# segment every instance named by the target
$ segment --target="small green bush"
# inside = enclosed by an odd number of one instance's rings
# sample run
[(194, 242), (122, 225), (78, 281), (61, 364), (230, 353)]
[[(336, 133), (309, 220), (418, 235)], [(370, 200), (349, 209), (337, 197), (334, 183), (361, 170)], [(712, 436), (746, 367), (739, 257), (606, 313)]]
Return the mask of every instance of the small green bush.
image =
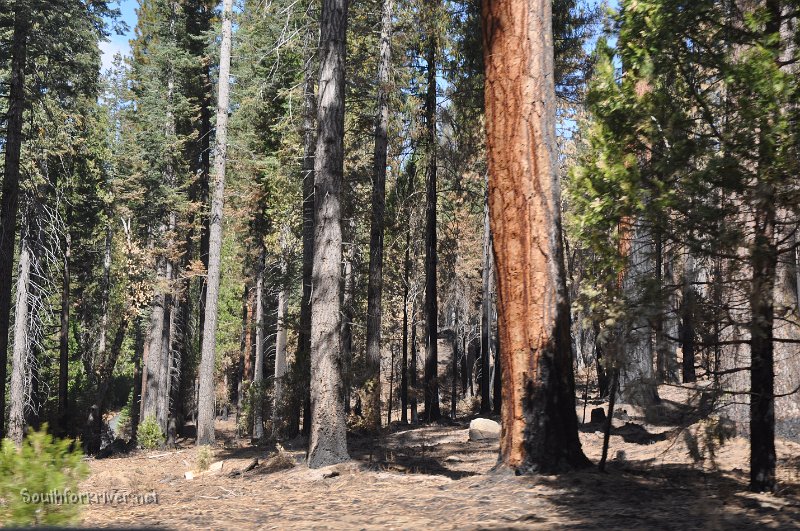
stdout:
[(162, 447), (165, 441), (165, 438), (160, 426), (153, 416), (148, 417), (139, 425), (137, 433), (137, 440), (140, 446), (145, 449), (150, 450)]
[(214, 457), (214, 454), (212, 448), (204, 445), (199, 448), (196, 457), (196, 469), (201, 472), (207, 470), (212, 462)]
[(55, 439), (47, 433), (45, 424), (39, 432), (30, 430), (20, 449), (9, 439), (4, 439), (0, 448), (0, 524), (8, 526), (18, 526), (39, 525), (52, 526), (69, 524), (77, 522), (82, 504), (79, 495), (78, 484), (88, 473), (88, 468), (82, 459), (83, 455), (73, 441)]

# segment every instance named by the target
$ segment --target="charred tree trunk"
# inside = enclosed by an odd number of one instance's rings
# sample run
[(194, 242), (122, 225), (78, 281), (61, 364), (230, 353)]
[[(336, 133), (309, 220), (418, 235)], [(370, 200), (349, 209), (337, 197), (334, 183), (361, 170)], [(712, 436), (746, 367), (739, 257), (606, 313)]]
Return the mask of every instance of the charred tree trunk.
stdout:
[(345, 75), (347, 0), (323, 0), (321, 26), (318, 120), (318, 133), (315, 163), (315, 220), (312, 282), (311, 351), (311, 426), (308, 461), (310, 467), (317, 468), (348, 460), (341, 369), (341, 283), (342, 243), (340, 193), (343, 175), (344, 151)]
[(391, 42), (393, 7), (393, 0), (384, 0), (380, 41), (380, 56), (377, 82), (378, 86), (374, 152), (369, 275), (368, 284), (367, 333), (367, 381), (370, 386), (369, 405), (368, 410), (372, 417), (366, 421), (372, 430), (380, 429), (380, 396), (381, 392), (380, 377), (382, 293), (386, 171), (388, 142), (387, 135), (389, 112), (388, 100), (389, 96), (389, 71), (391, 63)]
[(556, 173), (555, 89), (553, 78), (553, 45), (551, 1), (489, 0), (483, 8), (486, 77), (485, 92), (490, 211), (498, 285), (498, 310), (503, 376), (502, 425), (500, 463), (522, 473), (549, 473), (589, 465), (578, 439), (570, 329), (570, 310), (567, 292), (561, 233), (559, 182)]
[(232, 0), (223, 0), (220, 61), (214, 165), (214, 182), (209, 223), (209, 257), (205, 315), (199, 375), (199, 395), (197, 427), (197, 445), (205, 445), (214, 443), (215, 400), (214, 373), (216, 357), (216, 337), (221, 258), (224, 192), (227, 150), (227, 135), (229, 96), (229, 81), (232, 32)]
[(438, 343), (437, 254), (437, 144), (436, 125), (437, 105), (436, 64), (438, 44), (438, 32), (435, 20), (435, 13), (438, 9), (438, 0), (428, 0), (428, 14), (426, 52), (427, 74), (427, 87), (424, 112), (425, 116), (428, 153), (426, 176), (426, 204), (425, 271), (426, 287), (425, 291), (426, 351), (424, 376), (425, 421), (430, 422), (438, 421), (441, 416), (439, 398), (438, 359)]
[[(14, 12), (14, 24), (11, 48), (11, 62), (9, 98), (6, 129), (4, 171), (0, 204), (0, 273), (0, 415), (4, 414), (6, 407), (7, 354), (10, 324), (12, 288), (14, 272), (14, 251), (17, 228), (19, 186), (20, 182), (20, 157), (22, 141), (22, 130), (25, 101), (25, 74), (29, 25), (27, 7), (22, 3), (17, 1)], [(4, 422), (0, 421), (0, 440), (4, 437)]]

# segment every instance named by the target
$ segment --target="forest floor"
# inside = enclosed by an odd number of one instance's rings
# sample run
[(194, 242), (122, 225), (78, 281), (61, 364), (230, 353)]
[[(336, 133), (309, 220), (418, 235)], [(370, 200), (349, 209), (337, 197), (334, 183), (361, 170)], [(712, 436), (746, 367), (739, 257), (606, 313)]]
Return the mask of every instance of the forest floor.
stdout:
[[(218, 422), (218, 441), (212, 461), (222, 461), (222, 470), (186, 478), (184, 473), (196, 468), (197, 451), (189, 441), (181, 441), (177, 450), (144, 452), (90, 461), (91, 475), (82, 485), (82, 491), (95, 492), (157, 493), (157, 503), (123, 503), (87, 505), (82, 516), (84, 526), (231, 529), (378, 529), (529, 529), (575, 528), (584, 529), (693, 529), (800, 528), (800, 444), (782, 439), (777, 440), (779, 494), (748, 493), (748, 440), (735, 435), (719, 447), (720, 424), (692, 418), (679, 391), (666, 390), (660, 393), (665, 400), (659, 415), (638, 415), (636, 408), (620, 405), (611, 439), (607, 474), (592, 469), (560, 476), (519, 477), (492, 470), (497, 461), (498, 441), (473, 442), (468, 439), (468, 420), (451, 425), (419, 426), (394, 425), (378, 440), (350, 437), (351, 462), (313, 471), (303, 464), (303, 441), (292, 441), (277, 459), (275, 446), (256, 447), (235, 438), (234, 422)], [(602, 450), (601, 424), (583, 424), (580, 435), (585, 453), (596, 463)], [(261, 463), (252, 470), (240, 473), (256, 457)], [(579, 422), (583, 416), (583, 403), (578, 408)]]

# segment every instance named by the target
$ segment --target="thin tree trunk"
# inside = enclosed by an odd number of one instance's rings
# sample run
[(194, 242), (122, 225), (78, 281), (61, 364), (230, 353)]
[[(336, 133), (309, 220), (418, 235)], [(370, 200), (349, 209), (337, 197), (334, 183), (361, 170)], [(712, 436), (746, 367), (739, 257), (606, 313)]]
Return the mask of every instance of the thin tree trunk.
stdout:
[(138, 433), (138, 427), (140, 420), (141, 405), (143, 356), (145, 349), (145, 345), (142, 319), (138, 318), (136, 323), (135, 336), (134, 378), (134, 398), (131, 410), (131, 439), (135, 441)]
[(391, 359), (389, 381), (389, 392), (387, 408), (387, 426), (391, 424), (393, 404), (393, 387), (394, 383), (395, 361), (395, 347), (393, 344), (391, 347)]
[(567, 293), (561, 232), (559, 183), (556, 172), (555, 90), (553, 76), (552, 12), (550, 0), (489, 0), (483, 6), (487, 150), (490, 179), (490, 212), (498, 286), (498, 310), (503, 376), (502, 425), (500, 463), (522, 473), (548, 473), (589, 465), (578, 440), (570, 332), (570, 309)]
[(406, 231), (406, 244), (404, 261), (403, 296), (402, 349), (403, 349), (402, 360), (401, 387), (401, 422), (405, 424), (408, 422), (408, 404), (409, 400), (408, 383), (408, 360), (409, 348), (408, 339), (409, 311), (408, 307), (409, 301), (410, 244), (410, 232)]
[(429, 0), (426, 51), (427, 75), (427, 89), (425, 103), (426, 134), (428, 149), (426, 193), (426, 201), (425, 276), (426, 280), (425, 299), (426, 339), (426, 355), (424, 369), (425, 420), (429, 422), (438, 421), (440, 416), (438, 369), (438, 343), (437, 256), (437, 180), (436, 89), (436, 63), (438, 43), (435, 13), (439, 8), (438, 0)]
[[(161, 328), (159, 365), (158, 370), (158, 398), (156, 410), (156, 419), (161, 427), (163, 433), (167, 434), (170, 407), (171, 385), (172, 348), (174, 333), (174, 317), (175, 313), (174, 292), (174, 268), (172, 258), (166, 257), (165, 277), (167, 284), (164, 296), (163, 324)], [(172, 236), (175, 227), (175, 214), (173, 210), (170, 214), (168, 232), (170, 236), (165, 248), (171, 253), (173, 245)]]
[[(29, 26), (27, 7), (21, 2), (17, 2), (14, 11), (14, 26), (11, 47), (11, 62), (9, 99), (7, 112), (4, 171), (0, 204), (0, 279), (0, 416), (6, 411), (7, 356), (11, 313), (12, 286), (14, 273), (14, 251), (17, 228), (19, 185), (20, 181), (20, 157), (22, 141), (22, 130), (25, 101), (25, 73), (27, 54), (27, 41)], [(4, 422), (0, 421), (0, 440), (4, 437)]]
[[(59, 374), (58, 397), (58, 418), (61, 433), (66, 434), (69, 426), (68, 409), (68, 380), (69, 358), (69, 316), (70, 294), (70, 271), (71, 237), (67, 229), (65, 236), (64, 262), (63, 264), (60, 323), (59, 340)], [(105, 351), (104, 336), (103, 341), (97, 349), (101, 352)], [(106, 323), (101, 322), (101, 330)], [(106, 317), (105, 312), (100, 319)], [(104, 288), (104, 293), (108, 292)]]
[(310, 467), (316, 468), (348, 460), (341, 369), (341, 280), (342, 246), (340, 195), (343, 173), (344, 151), (345, 73), (347, 0), (322, 0), (318, 121), (318, 133), (315, 163), (315, 214), (312, 306), (314, 310), (311, 317), (311, 427), (308, 462)]
[[(355, 245), (353, 241), (356, 236), (355, 220), (352, 216), (349, 220), (348, 238), (351, 242), (343, 254), (343, 282), (341, 336), (343, 389), (345, 414), (349, 414), (350, 410), (351, 378), (351, 370), (353, 358), (353, 341), (352, 328), (355, 282), (357, 274), (354, 269), (355, 253)], [(368, 402), (367, 407), (367, 418), (371, 415)], [(380, 417), (378, 417), (378, 428), (380, 425)]]
[(368, 409), (372, 417), (366, 420), (368, 427), (374, 431), (380, 428), (380, 397), (381, 393), (380, 378), (382, 298), (383, 274), (383, 259), (387, 149), (388, 145), (387, 132), (389, 112), (389, 80), (391, 61), (391, 43), (393, 8), (393, 0), (384, 0), (380, 41), (380, 56), (378, 70), (378, 89), (374, 152), (371, 229), (370, 238), (370, 261), (369, 265), (367, 323), (367, 384), (370, 391)]
[(253, 405), (253, 440), (260, 440), (264, 436), (262, 407), (263, 403), (264, 345), (264, 300), (263, 302), (265, 254), (263, 249), (260, 254), (257, 270), (255, 293), (255, 361), (253, 376), (253, 391), (251, 395), (254, 401)]
[(30, 366), (28, 357), (29, 337), (29, 296), (31, 265), (31, 252), (27, 235), (23, 235), (21, 242), (15, 311), (15, 319), (10, 392), (9, 426), (8, 437), (19, 446), (22, 442), (25, 430), (25, 412), (30, 384)]
[(491, 411), (490, 396), (490, 362), (491, 350), (490, 346), (492, 325), (491, 312), (491, 301), (492, 297), (491, 288), (491, 251), (492, 253), (489, 205), (488, 174), (486, 180), (486, 192), (484, 200), (483, 270), (482, 275), (483, 294), (482, 299), (481, 324), (481, 381), (480, 385), (481, 397), (480, 414), (486, 414)]
[(409, 384), (412, 391), (410, 402), (411, 412), (411, 421), (414, 425), (419, 421), (418, 416), (418, 376), (417, 353), (417, 324), (415, 319), (417, 311), (416, 306), (416, 298), (412, 298), (411, 326), (411, 345), (410, 380)]
[[(302, 434), (310, 434), (310, 352), (312, 280), (314, 255), (315, 209), (314, 176), (316, 141), (315, 121), (316, 101), (314, 90), (314, 78), (311, 67), (312, 61), (310, 56), (306, 61), (304, 76), (303, 134), (304, 142), (304, 150), (302, 166), (302, 189), (303, 193), (302, 214), (302, 296), (300, 306), (300, 316), (298, 340), (298, 349), (295, 362), (298, 368), (303, 419)], [(300, 415), (298, 407), (288, 425), (287, 435), (291, 437), (298, 432)]]
[(221, 259), (224, 192), (227, 151), (227, 137), (229, 94), (229, 81), (232, 33), (232, 0), (224, 0), (223, 4), (217, 114), (217, 127), (215, 140), (214, 183), (209, 224), (209, 257), (205, 315), (199, 377), (199, 395), (197, 429), (197, 445), (208, 445), (214, 442), (215, 399), (214, 370), (216, 358), (216, 338)]
[(287, 265), (286, 259), (282, 255), (281, 260), (281, 284), (278, 292), (276, 336), (276, 346), (274, 376), (273, 411), (273, 433), (275, 436), (279, 435), (279, 428), (282, 423), (284, 386), (284, 380), (287, 370), (286, 352), (287, 350), (287, 331), (286, 322), (288, 310), (288, 302), (286, 285)]
[(696, 381), (695, 362), (695, 337), (694, 318), (695, 294), (693, 284), (695, 275), (694, 258), (687, 249), (686, 254), (684, 270), (682, 302), (681, 303), (681, 327), (680, 332), (683, 358), (682, 361), (682, 376), (683, 383), (692, 383)]

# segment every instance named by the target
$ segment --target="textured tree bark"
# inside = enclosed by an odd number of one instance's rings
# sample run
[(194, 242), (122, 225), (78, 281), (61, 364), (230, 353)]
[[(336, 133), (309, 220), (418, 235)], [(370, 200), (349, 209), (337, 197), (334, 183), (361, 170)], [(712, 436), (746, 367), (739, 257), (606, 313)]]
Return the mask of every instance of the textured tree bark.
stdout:
[(621, 402), (647, 408), (659, 402), (654, 364), (653, 339), (652, 329), (648, 317), (654, 305), (648, 300), (643, 285), (646, 280), (653, 278), (655, 270), (653, 237), (652, 232), (643, 220), (635, 220), (631, 230), (627, 230), (630, 224), (625, 224), (623, 230), (623, 238), (629, 241), (623, 246), (627, 247), (628, 266), (622, 274), (622, 287), (626, 298), (633, 302), (635, 310), (633, 315), (626, 322), (620, 344), (622, 351), (618, 358), (619, 366), (618, 397)]
[(145, 358), (144, 367), (142, 395), (142, 421), (146, 420), (151, 417), (156, 420), (161, 390), (159, 386), (162, 357), (161, 347), (164, 323), (165, 297), (162, 285), (165, 281), (165, 260), (159, 256), (157, 270), (157, 281), (156, 292), (153, 298), (147, 341), (147, 353)]
[(15, 311), (14, 341), (13, 345), (11, 381), (9, 399), (10, 404), (8, 436), (17, 446), (21, 445), (25, 430), (25, 411), (27, 400), (27, 392), (30, 386), (30, 367), (28, 357), (29, 327), (29, 289), (31, 266), (31, 252), (27, 236), (23, 233), (20, 252)]
[(214, 182), (209, 223), (209, 256), (205, 313), (199, 375), (199, 386), (197, 432), (197, 445), (213, 444), (214, 440), (215, 400), (214, 373), (216, 357), (216, 337), (221, 257), (225, 175), (227, 154), (227, 137), (232, 29), (232, 0), (224, 0), (223, 4), (220, 60), (214, 166)]
[[(11, 66), (6, 130), (4, 171), (0, 204), (0, 260), (0, 415), (4, 414), (6, 407), (7, 356), (10, 324), (12, 288), (14, 272), (14, 251), (17, 226), (23, 115), (25, 103), (25, 73), (27, 54), (27, 41), (29, 26), (27, 9), (21, 2), (17, 2), (14, 12), (14, 26), (11, 47)], [(0, 440), (4, 437), (4, 422), (0, 421)]]
[[(312, 59), (309, 56), (304, 74), (303, 134), (304, 142), (304, 150), (302, 166), (302, 187), (303, 193), (302, 214), (303, 218), (302, 237), (302, 293), (299, 324), (298, 349), (295, 362), (301, 376), (300, 380), (303, 416), (303, 434), (310, 434), (310, 351), (312, 279), (314, 254), (314, 196), (314, 175), (316, 140), (315, 122), (316, 102), (314, 87), (314, 77), (311, 70)], [(299, 407), (290, 420), (287, 432), (288, 437), (294, 436), (298, 432), (300, 418)]]
[(559, 184), (556, 173), (555, 90), (553, 76), (553, 45), (551, 2), (547, 0), (489, 0), (483, 4), (484, 57), (486, 72), (485, 92), (490, 211), (498, 285), (498, 309), (503, 377), (502, 428), (499, 464), (515, 469), (519, 473), (549, 473), (589, 465), (578, 440), (570, 332), (570, 313), (566, 284), (561, 232)]
[(264, 373), (264, 300), (263, 302), (265, 254), (262, 249), (259, 258), (255, 291), (255, 362), (253, 374), (253, 387), (255, 392), (251, 395), (254, 399), (253, 408), (253, 440), (260, 440), (264, 437), (262, 404)]
[(425, 291), (426, 353), (424, 368), (424, 384), (425, 418), (427, 422), (437, 421), (441, 418), (439, 396), (438, 363), (438, 344), (437, 253), (437, 144), (436, 125), (437, 105), (436, 64), (438, 44), (438, 33), (435, 15), (439, 7), (439, 0), (429, 0), (426, 44), (427, 88), (424, 111), (426, 124), (426, 136), (428, 148), (428, 156), (426, 174), (426, 208), (425, 269), (426, 287)]
[(312, 282), (312, 306), (310, 347), (311, 361), (311, 426), (308, 463), (312, 469), (348, 460), (341, 368), (341, 279), (342, 247), (340, 193), (343, 174), (344, 153), (345, 71), (347, 13), (347, 0), (323, 0), (321, 24), (319, 94), (317, 121), (318, 131), (315, 164), (315, 216)]
[(382, 293), (383, 281), (383, 259), (387, 149), (388, 145), (387, 132), (389, 112), (389, 80), (391, 61), (391, 43), (393, 8), (393, 0), (384, 0), (380, 41), (380, 53), (377, 84), (377, 110), (375, 122), (375, 133), (371, 222), (367, 320), (367, 381), (371, 383), (368, 410), (372, 417), (366, 421), (373, 431), (380, 428), (380, 397), (381, 393), (380, 378)]

